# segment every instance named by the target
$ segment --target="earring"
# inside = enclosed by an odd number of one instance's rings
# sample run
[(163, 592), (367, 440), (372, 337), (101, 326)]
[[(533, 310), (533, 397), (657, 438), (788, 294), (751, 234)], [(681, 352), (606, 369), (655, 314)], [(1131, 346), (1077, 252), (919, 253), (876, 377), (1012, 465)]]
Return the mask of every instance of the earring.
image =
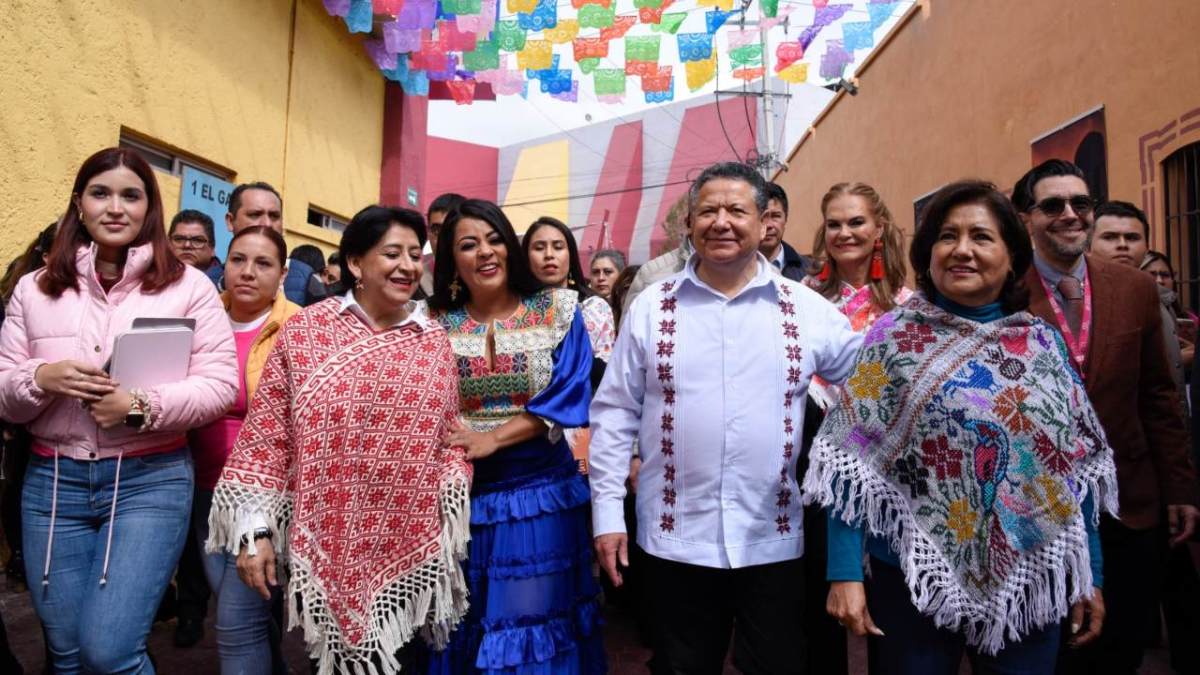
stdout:
[(567, 282), (569, 287), (573, 288), (576, 287), (576, 282), (574, 278), (568, 277), (568, 278)]
[(884, 279), (883, 250), (883, 245), (880, 238), (875, 241), (870, 268), (870, 277), (872, 280), (879, 281)]
[(358, 291), (363, 291), (365, 288), (364, 284), (361, 278), (357, 280), (356, 279), (355, 288)]
[(825, 260), (822, 265), (816, 277), (818, 280), (823, 282), (829, 280), (831, 273), (831, 267), (828, 260)]
[(457, 275), (449, 286), (450, 296), (451, 302), (457, 302), (458, 297), (461, 290), (461, 286), (458, 278)]

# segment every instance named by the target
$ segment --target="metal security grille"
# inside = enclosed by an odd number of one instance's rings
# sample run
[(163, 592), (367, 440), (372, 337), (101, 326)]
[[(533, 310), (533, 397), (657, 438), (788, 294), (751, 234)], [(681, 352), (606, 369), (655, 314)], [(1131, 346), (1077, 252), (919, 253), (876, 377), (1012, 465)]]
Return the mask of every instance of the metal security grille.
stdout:
[(1194, 143), (1177, 150), (1163, 161), (1167, 248), (1167, 253), (1181, 283), (1179, 288), (1184, 306), (1195, 311), (1200, 308), (1200, 143)]

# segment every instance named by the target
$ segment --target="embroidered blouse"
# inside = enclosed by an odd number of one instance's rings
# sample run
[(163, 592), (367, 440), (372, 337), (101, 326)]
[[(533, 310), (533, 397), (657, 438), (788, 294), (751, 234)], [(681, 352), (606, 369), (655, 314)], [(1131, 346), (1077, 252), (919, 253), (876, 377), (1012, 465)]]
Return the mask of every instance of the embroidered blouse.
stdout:
[(594, 356), (607, 364), (610, 357), (616, 334), (613, 311), (607, 300), (599, 296), (593, 295), (584, 300), (580, 305)]
[(695, 258), (680, 272), (646, 289), (631, 305), (615, 347), (608, 372), (592, 404), (591, 475), (594, 533), (625, 532), (623, 500), (634, 438), (639, 438), (642, 461), (637, 490), (638, 542), (650, 555), (716, 568), (736, 568), (797, 558), (803, 554), (802, 521), (794, 472), (801, 440), (806, 389), (814, 373), (839, 382), (849, 374), (862, 339), (834, 307), (810, 290), (775, 273), (761, 255), (756, 277), (732, 299), (714, 290), (695, 275)]

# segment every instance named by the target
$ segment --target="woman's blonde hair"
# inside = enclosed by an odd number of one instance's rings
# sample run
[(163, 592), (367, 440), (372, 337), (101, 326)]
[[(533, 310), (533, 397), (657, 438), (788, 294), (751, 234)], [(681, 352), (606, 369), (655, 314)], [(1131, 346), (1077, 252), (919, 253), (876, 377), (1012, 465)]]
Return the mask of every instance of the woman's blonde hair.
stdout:
[(903, 287), (907, 274), (907, 264), (903, 244), (903, 237), (886, 204), (876, 190), (868, 184), (843, 182), (831, 186), (821, 201), (821, 224), (815, 235), (812, 250), (818, 265), (828, 265), (829, 277), (820, 283), (817, 291), (833, 302), (840, 297), (842, 279), (835, 261), (826, 249), (826, 215), (828, 207), (833, 199), (843, 196), (858, 196), (866, 200), (876, 224), (882, 229), (881, 235), (884, 272), (882, 280), (868, 279), (874, 302), (880, 308), (885, 311), (894, 307), (894, 296)]

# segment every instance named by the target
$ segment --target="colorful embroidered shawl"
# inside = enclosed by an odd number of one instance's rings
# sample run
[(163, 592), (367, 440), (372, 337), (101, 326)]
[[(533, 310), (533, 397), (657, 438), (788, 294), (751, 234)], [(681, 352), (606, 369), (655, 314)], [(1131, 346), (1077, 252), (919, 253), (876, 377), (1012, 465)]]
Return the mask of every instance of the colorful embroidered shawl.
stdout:
[(310, 654), (318, 661), (321, 673), (396, 673), (400, 666), (393, 656), (420, 629), (427, 641), (441, 646), (466, 610), (466, 585), (460, 567), (468, 538), (470, 470), (460, 451), (444, 448), (441, 440), (459, 411), (451, 347), (441, 326), (427, 320), (376, 333), (351, 312), (339, 312), (339, 297), (311, 306), (289, 320), (271, 353), (245, 423), (216, 488), (210, 519), (209, 551), (239, 551), (242, 524), (251, 513), (264, 515), (290, 576), (285, 597), (293, 604), (288, 628), (303, 625)]
[(1022, 312), (984, 325), (951, 315), (918, 296), (879, 319), (867, 333), (857, 366), (819, 432), (803, 487), (807, 501), (819, 501), (848, 523), (867, 526), (872, 534), (886, 538), (898, 554), (916, 606), (942, 626), (964, 633), (969, 643), (991, 654), (1032, 630), (1066, 616), (1070, 603), (1092, 592), (1087, 539), (1080, 503), (1091, 493), (1098, 508), (1115, 514), (1117, 507), (1115, 468), (1104, 433), (1057, 333), (1049, 325)]
[[(847, 317), (853, 330), (857, 332), (865, 332), (881, 316), (885, 313), (874, 300), (870, 285), (865, 285), (857, 289), (848, 283), (842, 282), (838, 299), (831, 302)], [(840, 394), (837, 387), (828, 383), (819, 377), (814, 377), (809, 389), (809, 394), (822, 409), (827, 409), (835, 403)], [(912, 297), (914, 291), (902, 286), (892, 299), (896, 306), (902, 305)], [(811, 276), (806, 276), (801, 282), (819, 293), (821, 282)]]

